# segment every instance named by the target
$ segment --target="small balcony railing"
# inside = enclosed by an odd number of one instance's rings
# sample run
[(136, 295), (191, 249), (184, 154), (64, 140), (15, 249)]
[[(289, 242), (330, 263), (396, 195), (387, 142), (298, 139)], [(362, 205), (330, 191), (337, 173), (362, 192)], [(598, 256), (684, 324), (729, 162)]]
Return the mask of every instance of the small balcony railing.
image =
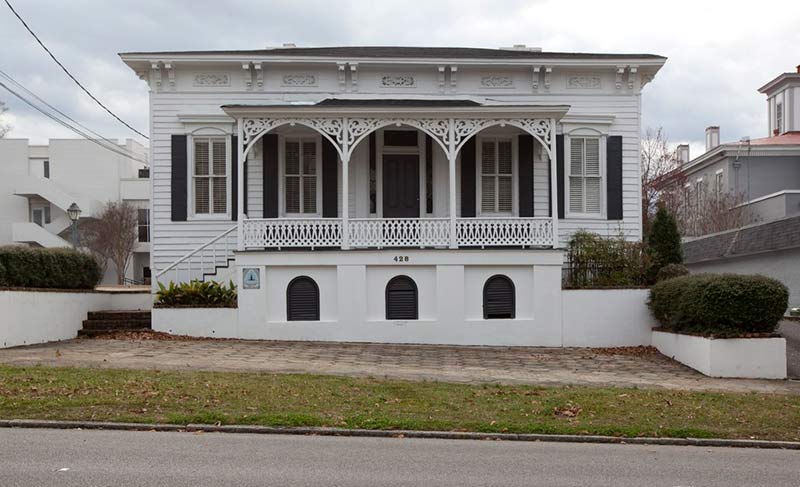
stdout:
[[(450, 218), (358, 218), (348, 220), (348, 243), (350, 248), (448, 248), (451, 244)], [(247, 219), (241, 222), (243, 234), (243, 247), (247, 249), (268, 248), (329, 248), (342, 246), (343, 229), (341, 218), (279, 219)], [(525, 218), (503, 217), (499, 218), (456, 218), (456, 247), (552, 247), (554, 238), (552, 218)]]

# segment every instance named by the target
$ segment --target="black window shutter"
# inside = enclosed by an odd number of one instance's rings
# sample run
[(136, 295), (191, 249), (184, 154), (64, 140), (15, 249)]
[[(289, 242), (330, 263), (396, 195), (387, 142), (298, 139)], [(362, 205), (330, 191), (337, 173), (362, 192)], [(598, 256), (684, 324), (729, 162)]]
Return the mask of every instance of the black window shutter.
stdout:
[(322, 214), (324, 218), (336, 218), (338, 214), (338, 154), (335, 148), (331, 142), (323, 137), (322, 142)]
[(320, 320), (319, 290), (317, 285), (314, 280), (306, 276), (301, 276), (293, 279), (287, 287), (287, 321), (316, 321)]
[(476, 217), (476, 146), (475, 137), (471, 137), (463, 146), (461, 150), (461, 217)]
[(607, 149), (606, 163), (607, 185), (607, 220), (623, 220), (623, 206), (622, 189), (623, 185), (622, 162), (622, 136), (609, 136), (606, 143)]
[(501, 275), (495, 275), (488, 279), (485, 284), (483, 291), (483, 301), (484, 319), (511, 319), (515, 318), (515, 288), (513, 282), (507, 276)]
[(278, 166), (278, 136), (275, 134), (267, 134), (263, 136), (263, 148), (262, 152), (263, 156), (263, 218), (277, 218), (279, 205), (278, 194), (278, 179), (279, 175)]
[(386, 287), (385, 295), (386, 305), (386, 320), (418, 320), (418, 291), (415, 282), (407, 276), (396, 276), (390, 280)]
[(533, 178), (533, 136), (525, 134), (518, 136), (518, 165), (519, 169), (518, 173), (519, 192), (519, 217), (534, 217)]
[(556, 135), (556, 145), (557, 159), (556, 163), (557, 181), (557, 194), (558, 216), (559, 219), (565, 219), (565, 197), (564, 193), (565, 189), (564, 158), (564, 135)]
[(188, 169), (187, 150), (187, 135), (172, 135), (171, 140), (171, 221), (187, 221), (187, 187), (188, 183), (187, 174)]
[(238, 217), (238, 143), (236, 135), (232, 135), (231, 138), (231, 215), (232, 221), (237, 221)]

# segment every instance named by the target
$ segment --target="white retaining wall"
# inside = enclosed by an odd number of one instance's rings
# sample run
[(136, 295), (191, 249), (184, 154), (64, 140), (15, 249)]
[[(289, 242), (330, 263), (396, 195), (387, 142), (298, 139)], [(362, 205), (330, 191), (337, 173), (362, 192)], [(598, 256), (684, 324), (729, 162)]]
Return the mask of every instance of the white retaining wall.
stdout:
[(786, 340), (781, 338), (712, 339), (704, 337), (657, 331), (652, 332), (652, 345), (665, 355), (711, 377), (782, 379), (786, 379), (787, 373)]
[(646, 304), (649, 289), (592, 289), (588, 290), (562, 290), (562, 345), (566, 347), (609, 347), (651, 345), (652, 327), (656, 324)]
[(151, 309), (152, 297), (148, 292), (130, 293), (83, 292), (55, 291), (38, 291), (0, 290), (0, 348), (34, 344), (75, 338), (89, 311)]

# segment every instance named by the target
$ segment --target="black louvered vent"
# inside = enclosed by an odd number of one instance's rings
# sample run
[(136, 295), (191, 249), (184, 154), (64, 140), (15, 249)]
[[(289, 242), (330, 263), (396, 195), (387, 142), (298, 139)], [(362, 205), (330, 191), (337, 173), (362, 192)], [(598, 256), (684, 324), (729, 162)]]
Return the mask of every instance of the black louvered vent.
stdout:
[(418, 292), (417, 287), (413, 280), (407, 276), (396, 276), (390, 280), (386, 287), (386, 320), (418, 320)]
[(317, 285), (314, 280), (306, 276), (301, 276), (293, 279), (287, 287), (287, 321), (316, 321), (320, 320), (319, 290)]
[(483, 292), (483, 299), (484, 319), (511, 319), (515, 318), (515, 290), (513, 282), (507, 277), (503, 275), (495, 275), (487, 280)]

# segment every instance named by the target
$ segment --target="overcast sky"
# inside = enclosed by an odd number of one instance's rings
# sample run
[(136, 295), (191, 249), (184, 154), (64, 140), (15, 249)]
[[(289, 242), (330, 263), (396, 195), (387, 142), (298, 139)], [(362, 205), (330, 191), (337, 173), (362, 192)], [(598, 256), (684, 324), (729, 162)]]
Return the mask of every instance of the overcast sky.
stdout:
[[(254, 49), (294, 42), (299, 46), (354, 45), (395, 45), (496, 47), (522, 43), (552, 51), (653, 53), (667, 56), (669, 61), (643, 93), (643, 126), (663, 126), (671, 142), (692, 142), (694, 157), (702, 145), (704, 127), (720, 124), (723, 141), (766, 136), (766, 103), (756, 89), (782, 72), (793, 71), (800, 59), (800, 1), (671, 1), (668, 6), (646, 1), (467, 1), (361, 1), (173, 0), (12, 0), (12, 4), (62, 62), (99, 98), (126, 121), (146, 133), (148, 104), (146, 85), (118, 59), (117, 52), (159, 50)], [(35, 42), (4, 4), (0, 2), (0, 68), (56, 107), (109, 138), (135, 136), (103, 111), (74, 85)], [(0, 99), (8, 103), (13, 129), (9, 137), (28, 138), (39, 144), (49, 138), (75, 136), (19, 103), (0, 88)]]

